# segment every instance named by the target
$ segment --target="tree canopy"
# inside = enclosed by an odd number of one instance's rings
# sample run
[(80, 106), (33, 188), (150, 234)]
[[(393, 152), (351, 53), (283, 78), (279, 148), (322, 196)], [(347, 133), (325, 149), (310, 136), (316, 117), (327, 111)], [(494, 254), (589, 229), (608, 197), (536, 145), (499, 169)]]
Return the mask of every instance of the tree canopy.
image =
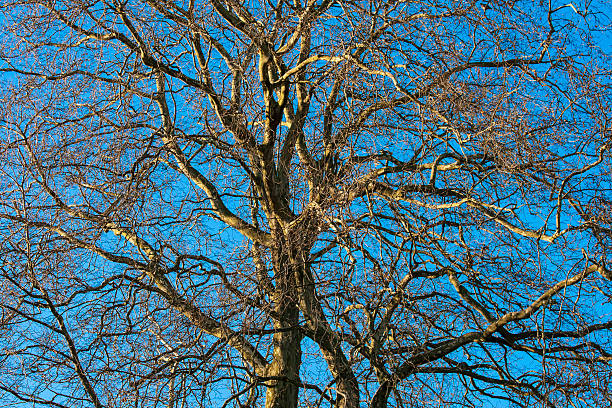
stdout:
[(120, 0), (1, 0), (0, 98), (0, 402), (14, 406), (82, 407), (400, 407), (609, 407), (612, 403), (612, 266), (612, 82), (610, 9), (590, 1), (355, 0)]

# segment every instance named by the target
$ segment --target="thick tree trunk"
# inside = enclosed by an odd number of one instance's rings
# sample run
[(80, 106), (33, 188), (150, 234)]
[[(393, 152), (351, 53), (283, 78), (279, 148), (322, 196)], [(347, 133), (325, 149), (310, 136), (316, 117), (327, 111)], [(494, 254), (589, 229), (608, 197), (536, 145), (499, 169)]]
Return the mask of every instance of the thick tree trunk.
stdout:
[(274, 296), (275, 311), (279, 318), (274, 322), (274, 326), (277, 331), (273, 337), (273, 359), (267, 370), (267, 376), (266, 408), (297, 408), (300, 379), (299, 374), (301, 363), (301, 334), (298, 328), (299, 311), (295, 299), (296, 295), (294, 274), (290, 267), (286, 256), (279, 256), (274, 260), (275, 280), (276, 285)]
[[(279, 332), (274, 335), (274, 341), (273, 360), (267, 371), (267, 376), (269, 380), (265, 382), (268, 386), (266, 396), (266, 408), (290, 408), (297, 407), (299, 387), (299, 371), (301, 363), (301, 336), (298, 330), (293, 329), (288, 330), (286, 323), (277, 327), (282, 330), (287, 330)], [(286, 310), (284, 316), (297, 324), (297, 319), (298, 313), (297, 308), (293, 307), (292, 310)]]

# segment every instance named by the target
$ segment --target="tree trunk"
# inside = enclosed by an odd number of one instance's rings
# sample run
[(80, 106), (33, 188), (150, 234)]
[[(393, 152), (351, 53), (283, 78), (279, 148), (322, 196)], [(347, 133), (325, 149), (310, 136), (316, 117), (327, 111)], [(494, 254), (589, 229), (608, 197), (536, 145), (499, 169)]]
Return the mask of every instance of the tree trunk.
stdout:
[(276, 286), (274, 296), (275, 311), (279, 318), (274, 322), (274, 326), (277, 331), (273, 337), (273, 362), (268, 366), (266, 383), (267, 387), (265, 408), (297, 408), (300, 379), (299, 374), (301, 363), (301, 341), (302, 337), (298, 328), (299, 311), (295, 299), (295, 279), (286, 256), (277, 256), (274, 265)]

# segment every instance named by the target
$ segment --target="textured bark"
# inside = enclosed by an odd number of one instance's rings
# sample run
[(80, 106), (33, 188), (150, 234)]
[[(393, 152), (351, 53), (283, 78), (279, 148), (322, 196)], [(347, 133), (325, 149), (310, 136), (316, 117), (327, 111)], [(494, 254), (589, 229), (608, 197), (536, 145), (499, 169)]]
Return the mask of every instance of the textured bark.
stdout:
[(301, 349), (300, 345), (302, 337), (298, 327), (299, 311), (295, 301), (296, 286), (293, 269), (288, 261), (287, 255), (281, 250), (274, 259), (275, 285), (273, 300), (275, 305), (275, 313), (277, 317), (274, 323), (275, 333), (273, 337), (273, 352), (272, 361), (267, 368), (265, 382), (267, 387), (266, 396), (266, 408), (290, 408), (297, 407), (300, 381), (299, 374), (301, 363)]
[(288, 408), (297, 407), (300, 380), (299, 377), (299, 371), (301, 364), (301, 346), (300, 348), (301, 336), (298, 330), (294, 329), (286, 330), (290, 327), (287, 323), (292, 322), (297, 325), (298, 310), (294, 307), (287, 307), (282, 315), (287, 322), (274, 325), (278, 330), (273, 339), (274, 343), (273, 360), (269, 365), (266, 374), (266, 382), (267, 387), (266, 396), (266, 408)]

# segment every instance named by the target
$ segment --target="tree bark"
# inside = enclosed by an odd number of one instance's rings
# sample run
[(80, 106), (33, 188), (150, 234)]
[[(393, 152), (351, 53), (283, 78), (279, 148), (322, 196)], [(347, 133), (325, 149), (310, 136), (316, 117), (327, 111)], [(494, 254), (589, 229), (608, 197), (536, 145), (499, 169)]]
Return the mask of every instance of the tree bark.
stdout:
[(275, 281), (276, 285), (273, 298), (277, 318), (273, 325), (277, 331), (273, 337), (273, 359), (267, 370), (265, 383), (267, 387), (265, 408), (290, 408), (297, 407), (300, 380), (299, 373), (301, 362), (301, 349), (300, 345), (302, 337), (298, 327), (299, 311), (295, 301), (295, 276), (290, 266), (286, 255), (280, 254), (275, 257), (274, 262)]

